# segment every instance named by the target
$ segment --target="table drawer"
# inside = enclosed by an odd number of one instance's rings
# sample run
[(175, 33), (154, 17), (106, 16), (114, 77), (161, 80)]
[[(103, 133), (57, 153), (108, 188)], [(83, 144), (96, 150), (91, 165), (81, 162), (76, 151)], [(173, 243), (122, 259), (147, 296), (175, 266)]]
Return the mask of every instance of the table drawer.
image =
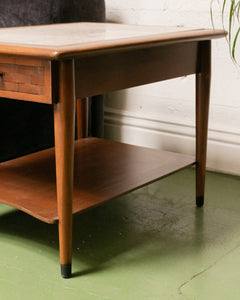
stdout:
[(32, 58), (9, 56), (0, 55), (0, 97), (17, 99), (22, 100), (38, 102), (47, 103), (52, 103), (51, 90), (51, 61)]

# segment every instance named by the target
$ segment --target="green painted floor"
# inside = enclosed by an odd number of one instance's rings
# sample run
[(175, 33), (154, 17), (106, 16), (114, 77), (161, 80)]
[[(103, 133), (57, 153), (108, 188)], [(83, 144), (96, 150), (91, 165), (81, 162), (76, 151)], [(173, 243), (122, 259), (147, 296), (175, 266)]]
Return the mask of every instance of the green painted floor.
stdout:
[(178, 299), (231, 300), (240, 299), (240, 177), (211, 173), (207, 173), (206, 204), (203, 209), (196, 209), (194, 203), (194, 169), (187, 169), (125, 196), (117, 198), (74, 218), (73, 271), (73, 279), (61, 279), (59, 270), (57, 226), (45, 224), (25, 214), (0, 204), (0, 300), (27, 299), (48, 299), (55, 300), (68, 299), (119, 299), (123, 300), (146, 299)]

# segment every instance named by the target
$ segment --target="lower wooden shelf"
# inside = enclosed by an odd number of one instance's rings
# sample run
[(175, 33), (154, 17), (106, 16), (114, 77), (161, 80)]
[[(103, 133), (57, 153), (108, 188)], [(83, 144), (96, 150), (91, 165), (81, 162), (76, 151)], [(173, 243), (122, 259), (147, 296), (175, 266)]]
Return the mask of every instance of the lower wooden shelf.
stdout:
[[(87, 138), (76, 141), (75, 146), (75, 167), (74, 184), (73, 213), (79, 212), (118, 196), (161, 178), (195, 163), (195, 158), (191, 156), (139, 147), (101, 139), (93, 138)], [(55, 157), (54, 148), (45, 150), (9, 161), (0, 164), (0, 202), (12, 206), (25, 212), (47, 223), (55, 223), (58, 219), (55, 174)]]

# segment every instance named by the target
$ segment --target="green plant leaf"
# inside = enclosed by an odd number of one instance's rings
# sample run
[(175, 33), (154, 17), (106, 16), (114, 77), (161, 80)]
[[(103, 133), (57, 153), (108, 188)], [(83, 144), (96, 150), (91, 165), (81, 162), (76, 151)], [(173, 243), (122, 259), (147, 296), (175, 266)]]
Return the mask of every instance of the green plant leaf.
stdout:
[(214, 29), (214, 27), (213, 13), (213, 3), (216, 1), (212, 0), (211, 0), (210, 5), (210, 10), (211, 22)]
[[(231, 37), (232, 29), (232, 25), (234, 18), (234, 14), (235, 0), (231, 0), (231, 4), (229, 14), (229, 33), (228, 31), (229, 40), (230, 48), (231, 46)], [(226, 0), (225, 1), (226, 3)]]
[(222, 20), (223, 28), (225, 28), (224, 23), (224, 17), (226, 2), (226, 0), (223, 1), (222, 10)]
[(232, 47), (232, 57), (235, 62), (236, 62), (235, 53), (236, 45), (240, 32), (240, 27), (239, 27), (236, 34), (235, 35), (235, 36)]
[[(236, 64), (236, 50), (237, 42), (239, 41), (240, 31), (240, 0), (211, 0), (210, 3), (210, 12), (211, 20), (213, 28), (215, 28), (214, 23), (214, 3), (218, 3), (220, 7), (221, 11), (222, 24), (222, 28), (225, 30), (228, 29), (228, 34), (226, 38), (229, 48), (230, 54), (232, 59)], [(225, 24), (226, 22), (225, 15), (228, 14), (228, 19), (227, 24)], [(238, 27), (232, 26), (237, 23), (236, 22), (238, 23)]]

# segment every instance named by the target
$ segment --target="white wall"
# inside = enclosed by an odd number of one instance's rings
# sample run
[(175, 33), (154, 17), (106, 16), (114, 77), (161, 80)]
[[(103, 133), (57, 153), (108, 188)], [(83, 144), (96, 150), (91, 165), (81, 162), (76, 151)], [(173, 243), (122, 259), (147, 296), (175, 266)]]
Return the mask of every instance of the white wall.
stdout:
[[(105, 103), (105, 137), (134, 144), (180, 152), (191, 153), (195, 152), (194, 127), (194, 117), (195, 113), (194, 104), (194, 94), (195, 80), (194, 76), (181, 78), (112, 93), (106, 96)], [(207, 165), (208, 169), (240, 175), (240, 70), (231, 62), (226, 41), (222, 40), (213, 41), (212, 83), (209, 125), (208, 160)], [(184, 0), (106, 0), (107, 16), (107, 21), (131, 24), (164, 25), (195, 27), (211, 27), (211, 20), (209, 10), (210, 0), (198, 0), (192, 1)], [(216, 14), (216, 24), (220, 24), (220, 15)]]

